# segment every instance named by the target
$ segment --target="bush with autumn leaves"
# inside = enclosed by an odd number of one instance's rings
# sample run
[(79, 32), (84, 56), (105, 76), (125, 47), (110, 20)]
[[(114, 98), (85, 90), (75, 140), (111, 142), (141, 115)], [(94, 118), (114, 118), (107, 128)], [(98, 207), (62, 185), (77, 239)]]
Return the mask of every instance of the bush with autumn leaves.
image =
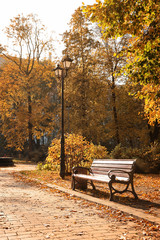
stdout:
[[(106, 148), (104, 146), (98, 145), (98, 146), (93, 144), (92, 142), (88, 142), (83, 136), (74, 134), (69, 134), (65, 136), (65, 157), (66, 173), (71, 173), (72, 169), (72, 167), (77, 166), (90, 166), (91, 163), (94, 158), (106, 158), (108, 153)], [(53, 169), (58, 168), (59, 168), (60, 162), (60, 154), (61, 148), (60, 139), (53, 139), (52, 143), (48, 150), (48, 155), (46, 159), (46, 163), (52, 166)]]
[[(158, 173), (160, 170), (160, 145), (157, 143), (152, 144), (150, 147), (142, 149), (130, 148), (126, 148), (120, 145), (120, 144), (115, 147), (110, 153), (107, 151), (106, 147), (99, 145), (95, 145), (91, 142), (89, 142), (81, 135), (73, 134), (69, 134), (65, 136), (65, 159), (66, 173), (70, 174), (74, 166), (83, 166), (90, 167), (91, 164), (94, 158), (99, 158), (104, 159), (102, 158), (121, 159), (131, 159), (136, 158), (136, 172), (147, 173)], [(48, 155), (46, 159), (45, 163), (39, 164), (38, 168), (41, 170), (59, 170), (60, 163), (61, 147), (61, 143), (60, 139), (54, 138), (52, 143), (48, 150)]]

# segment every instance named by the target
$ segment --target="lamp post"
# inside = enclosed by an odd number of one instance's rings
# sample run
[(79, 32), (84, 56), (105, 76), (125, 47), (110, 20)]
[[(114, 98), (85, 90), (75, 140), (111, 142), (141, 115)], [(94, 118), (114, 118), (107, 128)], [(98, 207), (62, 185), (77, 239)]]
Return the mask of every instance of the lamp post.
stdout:
[(56, 77), (61, 80), (62, 87), (61, 88), (61, 106), (62, 104), (61, 112), (62, 115), (61, 120), (61, 154), (60, 171), (60, 175), (63, 180), (65, 176), (65, 147), (64, 130), (64, 79), (67, 75), (68, 70), (70, 67), (72, 62), (72, 58), (71, 60), (68, 56), (62, 60), (63, 64), (63, 68), (62, 69), (58, 63), (57, 67), (54, 69)]

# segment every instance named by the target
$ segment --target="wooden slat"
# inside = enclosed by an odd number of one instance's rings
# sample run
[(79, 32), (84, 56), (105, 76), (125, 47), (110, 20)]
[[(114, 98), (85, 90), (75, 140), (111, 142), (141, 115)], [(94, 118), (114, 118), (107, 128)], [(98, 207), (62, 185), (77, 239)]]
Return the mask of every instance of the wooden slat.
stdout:
[(104, 165), (100, 164), (92, 164), (92, 168), (100, 167), (101, 168), (116, 168), (114, 169), (119, 168), (128, 169), (132, 169), (132, 166), (134, 165), (122, 165), (118, 164), (120, 165), (115, 164), (117, 165), (109, 164), (102, 164)]
[(94, 180), (98, 181), (109, 182), (110, 180), (110, 178), (108, 176), (104, 177), (103, 178), (100, 174), (100, 176), (96, 175), (97, 176), (91, 175), (77, 174), (79, 175), (73, 175), (77, 178), (80, 178), (88, 180)]
[(117, 160), (110, 160), (112, 159), (108, 160), (104, 160), (100, 159), (102, 160), (96, 159), (94, 159), (92, 164), (110, 164), (114, 165), (115, 164), (119, 164), (124, 165), (122, 164), (127, 165), (125, 164), (129, 165), (133, 165), (133, 164), (135, 160), (121, 160), (115, 159)]
[[(126, 173), (113, 173), (109, 175), (113, 175), (121, 177), (128, 177), (128, 174)], [(107, 173), (105, 172), (97, 171), (93, 171), (93, 174), (97, 175), (96, 174), (107, 176)]]
[(133, 165), (134, 162), (126, 162), (128, 161), (124, 162), (118, 162), (120, 161), (113, 162), (109, 161), (111, 162), (106, 162), (102, 161), (104, 162), (97, 161), (93, 161), (92, 165), (93, 163), (93, 165), (96, 164), (94, 165), (98, 164), (105, 165), (105, 164), (112, 165)]
[[(77, 178), (89, 180), (104, 182), (108, 182), (107, 183), (111, 180), (110, 179), (108, 176), (94, 175), (96, 176), (92, 175), (79, 174), (77, 175), (75, 174), (74, 176)], [(118, 180), (126, 182), (129, 180), (128, 177), (117, 177), (117, 181)]]
[(136, 161), (136, 159), (95, 159), (92, 161), (113, 161), (111, 162), (118, 161)]
[(98, 171), (99, 172), (106, 172), (107, 173), (111, 171), (112, 170), (118, 171), (119, 170), (127, 172), (131, 172), (133, 170), (127, 169), (123, 170), (125, 169), (122, 169), (118, 168), (120, 169), (106, 168), (91, 168), (92, 172)]
[[(133, 175), (133, 170), (134, 162), (137, 160), (133, 159), (134, 160), (130, 159), (94, 159), (91, 168), (91, 170), (93, 174), (88, 175), (78, 173), (78, 176), (82, 176), (83, 175), (83, 178), (89, 179), (95, 178), (97, 176), (102, 179), (109, 178), (108, 176), (108, 172), (112, 171), (110, 170), (115, 170), (115, 172), (111, 172), (110, 175), (110, 176), (114, 175), (119, 178), (121, 179), (122, 178), (128, 179), (129, 177), (128, 173), (132, 173)], [(126, 172), (121, 172), (121, 170), (124, 171)], [(116, 172), (117, 171), (119, 172)]]
[(91, 168), (92, 171), (101, 171), (108, 172), (112, 170), (118, 171), (119, 170), (123, 171), (128, 172), (132, 171), (132, 169), (128, 169), (118, 168), (102, 168), (98, 167), (100, 168), (97, 167), (95, 168)]

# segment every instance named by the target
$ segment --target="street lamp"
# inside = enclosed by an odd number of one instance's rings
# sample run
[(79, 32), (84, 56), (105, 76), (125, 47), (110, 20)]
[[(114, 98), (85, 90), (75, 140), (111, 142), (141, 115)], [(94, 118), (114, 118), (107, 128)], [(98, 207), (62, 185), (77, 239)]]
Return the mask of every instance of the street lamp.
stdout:
[(71, 60), (68, 56), (62, 60), (63, 64), (63, 68), (62, 69), (58, 63), (57, 67), (54, 69), (56, 77), (61, 80), (62, 84), (62, 93), (61, 98), (62, 110), (61, 127), (61, 156), (60, 171), (60, 175), (63, 180), (65, 176), (65, 147), (64, 130), (64, 79), (67, 75), (68, 70), (70, 67), (72, 62), (72, 58)]

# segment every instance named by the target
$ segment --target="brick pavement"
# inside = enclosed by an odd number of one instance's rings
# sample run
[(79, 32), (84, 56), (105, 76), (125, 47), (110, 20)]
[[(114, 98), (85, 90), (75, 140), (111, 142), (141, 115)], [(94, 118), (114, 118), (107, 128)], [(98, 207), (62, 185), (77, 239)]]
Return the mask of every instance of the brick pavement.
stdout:
[(53, 239), (57, 240), (61, 239), (65, 240), (76, 240), (80, 239), (87, 240), (94, 239), (106, 240), (115, 239), (113, 240), (122, 239), (156, 239), (145, 236), (141, 228), (136, 221), (126, 220), (122, 221), (114, 218), (115, 217), (105, 217), (101, 214), (101, 210), (96, 207), (96, 205), (90, 204), (86, 205), (83, 200), (76, 198), (67, 199), (61, 192), (56, 192), (52, 193), (38, 187), (26, 184), (22, 182), (17, 182), (8, 172), (12, 170), (11, 168), (0, 169), (0, 240), (36, 240)]

